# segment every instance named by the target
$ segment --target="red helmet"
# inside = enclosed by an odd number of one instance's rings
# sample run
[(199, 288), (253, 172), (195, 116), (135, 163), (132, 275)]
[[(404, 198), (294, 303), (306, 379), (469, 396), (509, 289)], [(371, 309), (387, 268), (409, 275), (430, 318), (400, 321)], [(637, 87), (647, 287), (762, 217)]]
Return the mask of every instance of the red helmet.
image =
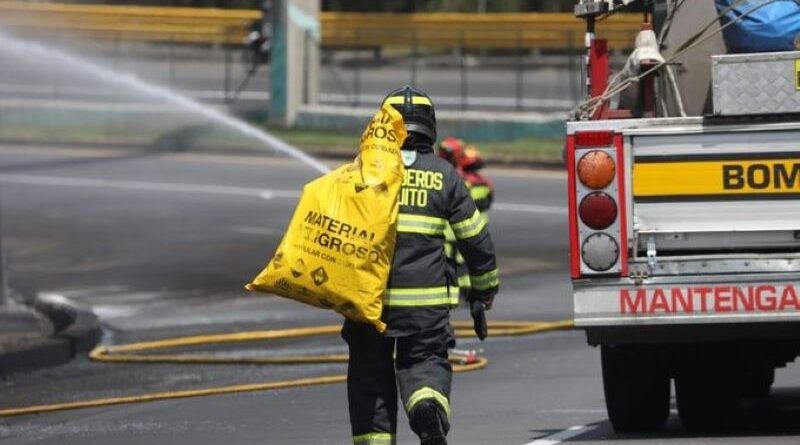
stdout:
[(464, 156), (464, 141), (451, 136), (445, 138), (440, 142), (438, 152), (439, 156), (455, 166), (459, 166), (459, 160)]
[(466, 171), (475, 171), (481, 169), (484, 165), (483, 161), (478, 150), (475, 146), (470, 144), (465, 147), (463, 151), (463, 154), (458, 163), (459, 167)]

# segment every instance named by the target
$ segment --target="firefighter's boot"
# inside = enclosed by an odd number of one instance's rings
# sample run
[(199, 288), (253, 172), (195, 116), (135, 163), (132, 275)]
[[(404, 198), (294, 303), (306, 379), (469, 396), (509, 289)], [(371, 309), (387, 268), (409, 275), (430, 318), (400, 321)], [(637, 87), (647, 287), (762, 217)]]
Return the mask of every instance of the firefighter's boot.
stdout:
[(434, 400), (423, 400), (414, 407), (409, 414), (410, 424), (412, 430), (419, 436), (421, 445), (447, 445), (446, 436), (449, 429), (449, 423), (443, 409)]

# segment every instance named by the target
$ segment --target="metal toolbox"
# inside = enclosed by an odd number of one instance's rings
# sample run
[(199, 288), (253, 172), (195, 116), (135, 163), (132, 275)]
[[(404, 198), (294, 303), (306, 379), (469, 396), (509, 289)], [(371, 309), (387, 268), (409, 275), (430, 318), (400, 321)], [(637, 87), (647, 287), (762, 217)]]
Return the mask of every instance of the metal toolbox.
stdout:
[(735, 115), (800, 113), (800, 51), (789, 51), (787, 52), (759, 53), (712, 56), (712, 72), (713, 106), (715, 115)]

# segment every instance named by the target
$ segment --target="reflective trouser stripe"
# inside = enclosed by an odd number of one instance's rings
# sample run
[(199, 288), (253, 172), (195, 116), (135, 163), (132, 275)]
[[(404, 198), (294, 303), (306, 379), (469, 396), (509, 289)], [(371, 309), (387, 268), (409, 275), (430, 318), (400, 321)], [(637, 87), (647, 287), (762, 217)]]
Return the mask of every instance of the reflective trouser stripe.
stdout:
[(476, 209), (472, 216), (451, 226), (457, 239), (466, 239), (478, 235), (484, 228), (486, 225), (486, 221)]
[(447, 398), (439, 392), (429, 387), (423, 387), (414, 392), (409, 398), (406, 404), (406, 410), (409, 414), (413, 408), (421, 401), (427, 399), (433, 399), (444, 409), (448, 419), (451, 415), (449, 402)]
[(461, 288), (470, 288), (471, 286), (471, 280), (469, 274), (465, 274), (458, 277), (458, 286)]
[(440, 287), (420, 288), (390, 288), (386, 290), (384, 297), (384, 305), (389, 306), (403, 307), (424, 306), (442, 305), (446, 304), (451, 305), (458, 305), (458, 290), (447, 286), (438, 286)]
[(398, 217), (398, 224), (397, 228), (398, 232), (407, 233), (416, 233), (430, 235), (443, 235), (449, 223), (444, 218), (431, 217), (420, 215), (400, 213)]
[(492, 288), (499, 285), (498, 269), (494, 269), (478, 276), (470, 275), (470, 280), (473, 288), (477, 290), (484, 290)]
[(395, 435), (390, 433), (368, 433), (353, 437), (353, 445), (395, 445), (396, 441), (395, 439)]

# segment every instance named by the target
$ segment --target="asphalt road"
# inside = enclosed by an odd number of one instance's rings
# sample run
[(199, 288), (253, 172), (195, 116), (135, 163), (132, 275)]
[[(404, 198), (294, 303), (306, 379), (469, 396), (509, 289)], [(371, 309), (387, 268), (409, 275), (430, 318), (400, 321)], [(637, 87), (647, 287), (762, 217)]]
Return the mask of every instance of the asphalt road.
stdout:
[[(289, 160), (274, 158), (0, 146), (0, 200), (10, 285), (18, 291), (59, 293), (94, 308), (103, 322), (109, 344), (182, 335), (340, 323), (340, 316), (282, 299), (244, 292), (241, 287), (261, 269), (279, 240), (302, 184), (314, 176), (313, 170)], [(774, 398), (743, 405), (738, 430), (693, 437), (683, 430), (674, 412), (665, 433), (646, 435), (619, 435), (612, 432), (605, 415), (598, 351), (587, 346), (580, 331), (562, 331), (527, 337), (493, 338), (483, 344), (464, 338), (459, 348), (482, 348), (491, 362), (486, 369), (454, 377), (452, 444), (554, 445), (558, 443), (691, 444), (784, 444), (797, 443), (800, 373), (792, 366), (778, 371)], [(0, 439), (5, 444), (106, 444), (163, 443), (186, 444), (346, 444), (350, 439), (344, 384), (122, 405), (0, 419)], [(502, 290), (490, 315), (493, 319), (556, 320), (571, 316), (567, 266), (564, 198), (565, 178), (561, 172), (520, 170), (489, 170), (498, 189), (491, 225), (500, 263)], [(2, 408), (258, 382), (342, 373), (343, 365), (296, 366), (100, 364), (81, 358), (56, 368), (9, 376), (0, 381)], [(343, 342), (334, 337), (214, 347), (217, 355), (259, 355), (298, 352), (344, 352)], [(399, 443), (416, 443), (401, 413)], [(463, 310), (455, 310), (454, 318), (467, 319)]]

